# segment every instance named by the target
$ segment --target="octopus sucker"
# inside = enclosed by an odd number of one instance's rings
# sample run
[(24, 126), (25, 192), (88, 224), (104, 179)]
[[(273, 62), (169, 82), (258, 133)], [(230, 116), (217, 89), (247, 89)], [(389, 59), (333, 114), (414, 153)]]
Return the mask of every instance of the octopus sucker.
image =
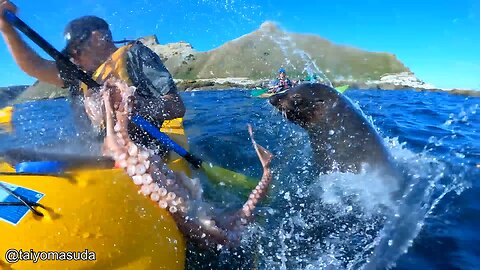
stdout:
[(138, 151), (138, 147), (134, 144), (130, 144), (128, 149), (128, 153), (130, 156), (134, 156), (137, 155)]
[(130, 164), (129, 165), (127, 161), (128, 166), (127, 167), (127, 174), (132, 177), (135, 175), (136, 175), (136, 173), (135, 166)]
[(137, 185), (141, 185), (143, 184), (143, 180), (142, 176), (138, 175), (134, 175), (132, 178), (132, 179), (136, 186)]
[(159, 195), (162, 197), (166, 197), (166, 196), (168, 192), (165, 188), (161, 187), (158, 191)]
[(262, 183), (260, 183), (255, 189), (255, 190), (260, 191), (264, 189), (265, 189), (265, 185)]
[(150, 166), (150, 161), (147, 160), (143, 161), (139, 160), (145, 167), (146, 170), (148, 170)]
[(177, 205), (181, 205), (185, 202), (184, 201), (182, 197), (177, 197), (179, 198), (175, 198), (177, 199), (175, 200)]
[(146, 185), (142, 185), (140, 191), (143, 195), (147, 196), (151, 194), (151, 192), (150, 188)]
[(135, 166), (137, 163), (138, 159), (135, 157), (131, 156), (127, 159), (127, 163), (132, 166)]
[(102, 95), (105, 108), (103, 115), (106, 126), (106, 135), (102, 149), (105, 155), (111, 156), (115, 161), (131, 178), (133, 182), (139, 188), (139, 193), (149, 197), (153, 201), (157, 203), (160, 208), (167, 210), (177, 223), (178, 227), (185, 236), (215, 249), (219, 246), (224, 247), (229, 247), (238, 245), (245, 225), (251, 220), (256, 206), (262, 198), (266, 196), (267, 191), (272, 179), (270, 165), (273, 155), (267, 150), (255, 142), (252, 128), (248, 124), (248, 130), (252, 143), (263, 169), (263, 174), (257, 186), (253, 189), (240, 209), (232, 215), (228, 212), (220, 213), (210, 204), (204, 201), (202, 187), (199, 179), (189, 177), (182, 172), (173, 172), (160, 156), (155, 154), (153, 150), (135, 144), (128, 135), (128, 118), (133, 109), (132, 99), (135, 91), (135, 87), (129, 87), (126, 83), (111, 77), (104, 84), (100, 90)]
[(169, 192), (167, 195), (167, 200), (174, 200), (176, 198), (176, 194), (172, 192)]
[(150, 174), (143, 174), (142, 176), (142, 180), (144, 184), (149, 184), (153, 183), (153, 179)]
[(146, 170), (145, 166), (144, 165), (140, 163), (141, 164), (136, 164), (135, 168), (136, 174), (142, 175), (145, 174)]
[(151, 193), (150, 197), (152, 201), (156, 201), (155, 202), (160, 200), (160, 195), (156, 192), (152, 192), (154, 193)]
[(160, 188), (157, 184), (153, 183), (151, 183), (147, 185), (149, 186), (149, 187), (152, 192), (158, 193), (158, 192)]
[(143, 150), (139, 152), (138, 156), (139, 160), (143, 161), (147, 161), (150, 156), (150, 154), (146, 151)]
[(159, 204), (160, 208), (165, 209), (169, 206), (168, 205), (167, 201), (161, 199), (159, 202)]
[(178, 201), (176, 200), (169, 200), (169, 204), (172, 206), (177, 206), (178, 205)]

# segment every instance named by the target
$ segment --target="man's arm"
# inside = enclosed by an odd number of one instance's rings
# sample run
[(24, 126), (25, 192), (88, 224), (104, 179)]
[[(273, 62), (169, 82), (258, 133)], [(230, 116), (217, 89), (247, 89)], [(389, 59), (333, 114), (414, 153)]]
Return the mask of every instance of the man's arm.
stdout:
[(272, 93), (276, 91), (278, 89), (279, 85), (279, 80), (275, 79), (277, 80), (272, 81), (268, 88), (269, 90), (266, 92), (271, 93)]
[[(60, 78), (58, 70), (54, 61), (50, 61), (42, 58), (22, 40), (17, 31), (10, 25), (1, 18), (0, 19), (0, 30), (9, 50), (18, 66), (26, 73), (31, 76), (36, 78), (41, 81), (49, 83), (61, 87), (65, 86), (63, 82)], [(4, 10), (9, 10), (16, 13), (16, 7), (9, 1), (0, 1), (0, 14), (3, 14)]]

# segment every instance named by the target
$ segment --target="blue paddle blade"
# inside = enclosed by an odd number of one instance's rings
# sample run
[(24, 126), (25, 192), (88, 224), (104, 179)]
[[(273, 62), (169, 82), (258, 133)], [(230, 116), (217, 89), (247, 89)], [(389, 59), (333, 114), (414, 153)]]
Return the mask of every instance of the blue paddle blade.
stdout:
[(24, 162), (18, 163), (15, 167), (16, 172), (21, 173), (28, 173), (49, 174), (56, 174), (63, 173), (65, 168), (65, 163), (57, 161), (40, 161), (32, 162), (34, 161), (30, 161), (28, 162)]

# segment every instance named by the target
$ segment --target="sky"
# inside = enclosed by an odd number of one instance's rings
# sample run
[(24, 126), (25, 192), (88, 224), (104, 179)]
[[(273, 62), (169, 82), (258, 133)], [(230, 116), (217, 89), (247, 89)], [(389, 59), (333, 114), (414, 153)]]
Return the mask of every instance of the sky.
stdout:
[[(82, 0), (72, 1), (46, 0), (40, 1), (18, 0), (13, 2), (19, 7), (18, 16), (59, 50), (64, 47), (63, 34), (64, 27), (71, 19), (85, 15), (97, 15), (109, 21), (115, 39), (132, 38), (155, 34), (162, 44), (187, 40), (197, 51), (205, 51), (213, 49), (230, 40), (256, 30), (265, 20), (274, 21), (285, 31), (320, 35), (336, 44), (351, 46), (368, 51), (392, 53), (422, 80), (441, 88), (459, 88), (480, 90), (480, 0), (371, 0), (367, 1), (349, 0), (250, 0), (115, 0)], [(36, 80), (28, 76), (17, 67), (2, 38), (0, 44), (0, 86), (31, 84)], [(46, 58), (50, 58), (39, 48), (24, 37), (30, 45)]]

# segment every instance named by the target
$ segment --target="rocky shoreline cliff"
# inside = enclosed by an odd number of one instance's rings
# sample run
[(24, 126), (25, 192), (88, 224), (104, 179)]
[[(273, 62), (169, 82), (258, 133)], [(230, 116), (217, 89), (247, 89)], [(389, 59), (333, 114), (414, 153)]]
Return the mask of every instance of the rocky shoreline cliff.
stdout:
[[(435, 86), (424, 82), (420, 80), (412, 73), (404, 72), (406, 73), (392, 74), (388, 74), (382, 77), (378, 80), (372, 80), (361, 82), (353, 80), (337, 80), (332, 82), (333, 86), (348, 85), (352, 88), (362, 90), (371, 90), (375, 89), (382, 90), (397, 90), (404, 89), (427, 90), (438, 90)], [(245, 88), (246, 89), (261, 88), (266, 87), (270, 80), (266, 79), (253, 80), (248, 78), (214, 78), (210, 79), (203, 79), (189, 80), (175, 79), (178, 88), (185, 91), (193, 90), (206, 89)]]

